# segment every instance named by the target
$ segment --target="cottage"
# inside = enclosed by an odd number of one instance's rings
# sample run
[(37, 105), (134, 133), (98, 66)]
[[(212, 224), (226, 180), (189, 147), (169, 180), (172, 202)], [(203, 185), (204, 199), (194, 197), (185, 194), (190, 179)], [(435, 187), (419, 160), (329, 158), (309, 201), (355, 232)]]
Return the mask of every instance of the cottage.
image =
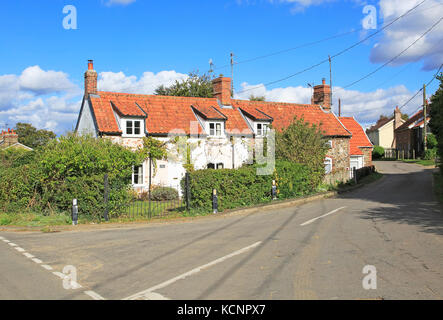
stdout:
[[(115, 142), (133, 148), (142, 147), (142, 137), (149, 136), (167, 142), (168, 149), (172, 155), (174, 148), (171, 137), (188, 137), (187, 143), (192, 144), (191, 158), (195, 169), (211, 168), (215, 169), (226, 168), (237, 168), (252, 160), (254, 149), (266, 135), (270, 124), (277, 130), (288, 126), (295, 117), (303, 117), (305, 121), (321, 126), (330, 148), (325, 161), (325, 168), (329, 182), (346, 181), (349, 177), (350, 151), (350, 140), (352, 135), (330, 109), (330, 87), (324, 83), (315, 87), (311, 105), (302, 104), (239, 100), (231, 98), (231, 78), (221, 77), (213, 80), (214, 98), (202, 98), (104, 92), (97, 90), (97, 74), (90, 59), (85, 76), (85, 93), (75, 130), (80, 134), (90, 134), (96, 137), (110, 139)], [(176, 156), (157, 162), (157, 169), (152, 179), (152, 184), (173, 186), (179, 189), (179, 183), (185, 172), (183, 155)], [(149, 161), (146, 161), (133, 169), (133, 186), (137, 189), (146, 189), (148, 182)]]
[(350, 142), (350, 164), (351, 172), (354, 168), (357, 169), (372, 165), (372, 155), (373, 145), (364, 131), (360, 124), (356, 121), (354, 117), (338, 117), (343, 124), (352, 134)]
[[(420, 155), (424, 150), (424, 119), (423, 115), (424, 113), (423, 109), (422, 108), (395, 130), (395, 138), (397, 142), (397, 149), (405, 155), (412, 157), (412, 152), (416, 155)], [(430, 119), (429, 112), (427, 112), (427, 122), (429, 123)], [(427, 127), (427, 134), (431, 133), (429, 125)]]
[(18, 142), (18, 135), (13, 129), (9, 129), (6, 131), (2, 130), (0, 137), (0, 149), (16, 148), (20, 149), (29, 150), (33, 150), (33, 149)]
[(394, 115), (389, 118), (382, 118), (377, 121), (377, 123), (365, 131), (371, 143), (375, 145), (381, 146), (386, 149), (394, 149), (398, 146), (395, 138), (394, 131), (399, 127), (406, 121), (402, 119), (402, 115), (400, 110), (397, 105), (394, 111)]

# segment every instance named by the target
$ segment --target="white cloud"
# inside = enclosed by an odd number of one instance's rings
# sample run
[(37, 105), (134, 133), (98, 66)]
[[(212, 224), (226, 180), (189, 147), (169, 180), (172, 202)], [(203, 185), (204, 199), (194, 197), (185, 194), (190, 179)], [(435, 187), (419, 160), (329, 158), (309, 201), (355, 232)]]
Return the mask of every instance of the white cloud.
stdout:
[[(381, 40), (375, 44), (371, 51), (370, 58), (371, 62), (378, 63), (382, 63), (387, 61), (398, 54), (402, 51), (417, 39), (428, 29), (443, 16), (443, 3), (435, 0), (429, 0), (422, 5), (403, 18), (397, 21), (386, 29)], [(411, 62), (423, 61), (423, 69), (430, 70), (437, 68), (443, 61), (443, 46), (441, 46), (443, 30), (443, 21), (429, 33), (419, 41), (395, 61), (394, 65), (399, 65)], [(390, 21), (403, 14), (421, 2), (421, 0), (380, 0), (379, 4), (380, 8), (380, 13), (384, 21)]]
[[(338, 87), (333, 88), (333, 110), (337, 115), (338, 103), (338, 98), (340, 98), (342, 103), (341, 111), (343, 116), (353, 116), (364, 126), (368, 126), (376, 122), (381, 114), (389, 115), (393, 114), (395, 107), (403, 105), (413, 94), (403, 84), (386, 89), (379, 89), (369, 92), (362, 92), (354, 90), (348, 90)], [(262, 85), (251, 85), (247, 83), (242, 83), (240, 91), (245, 90), (249, 91), (239, 93), (235, 97), (239, 99), (248, 99), (251, 94), (258, 96), (265, 96), (267, 101), (288, 102), (306, 104), (310, 104), (313, 89), (299, 86), (295, 87), (277, 88), (268, 90)], [(414, 112), (421, 103), (419, 95), (401, 110), (406, 113)]]
[(26, 91), (30, 91), (38, 95), (41, 94), (46, 94), (51, 92), (55, 92), (72, 91), (78, 88), (68, 79), (68, 75), (66, 73), (58, 71), (51, 71), (53, 70), (46, 71), (42, 70), (38, 65), (29, 67), (24, 70), (19, 78), (19, 85), (21, 90)]
[(174, 71), (162, 71), (157, 73), (149, 72), (144, 72), (141, 78), (139, 79), (135, 76), (127, 76), (122, 72), (114, 73), (116, 72), (102, 72), (99, 74), (98, 85), (98, 91), (109, 91), (133, 93), (148, 94), (153, 94), (156, 88), (161, 85), (169, 86), (177, 80), (179, 81), (187, 78), (187, 74), (178, 73)]

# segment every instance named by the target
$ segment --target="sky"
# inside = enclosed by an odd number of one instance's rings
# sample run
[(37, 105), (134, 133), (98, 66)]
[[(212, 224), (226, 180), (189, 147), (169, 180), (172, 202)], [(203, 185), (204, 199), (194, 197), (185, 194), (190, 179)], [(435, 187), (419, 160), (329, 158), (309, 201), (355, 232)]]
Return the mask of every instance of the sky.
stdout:
[[(170, 85), (176, 80), (185, 79), (190, 71), (208, 72), (210, 58), (214, 64), (214, 75), (231, 76), (230, 53), (234, 54), (234, 89), (236, 98), (248, 99), (250, 95), (264, 95), (268, 101), (310, 103), (312, 90), (308, 84), (320, 84), (323, 77), (329, 84), (330, 78), (328, 55), (332, 57), (331, 63), (333, 95), (333, 111), (338, 112), (338, 97), (341, 101), (343, 116), (353, 116), (365, 127), (375, 123), (381, 114), (392, 115), (395, 106), (401, 106), (432, 78), (443, 62), (443, 0), (385, 0), (373, 1), (351, 0), (159, 0), (16, 0), (0, 2), (0, 21), (0, 129), (12, 128), (18, 122), (28, 122), (38, 128), (51, 130), (61, 135), (75, 128), (83, 94), (84, 78), (88, 59), (94, 59), (94, 69), (99, 73), (98, 90), (152, 94), (159, 85)], [(401, 109), (410, 116), (421, 107), (422, 93)], [(439, 83), (435, 79), (427, 89), (428, 96), (435, 92)], [(395, 19), (418, 5), (415, 9), (389, 25)], [(349, 47), (344, 53), (334, 56)]]

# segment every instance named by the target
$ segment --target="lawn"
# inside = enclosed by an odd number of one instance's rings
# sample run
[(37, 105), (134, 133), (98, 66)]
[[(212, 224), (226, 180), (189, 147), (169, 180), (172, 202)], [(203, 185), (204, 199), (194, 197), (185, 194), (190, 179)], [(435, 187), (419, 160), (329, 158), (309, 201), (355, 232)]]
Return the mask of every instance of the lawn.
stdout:
[(425, 166), (434, 166), (435, 164), (435, 160), (431, 160), (413, 159), (404, 159), (403, 162), (408, 163), (413, 163)]

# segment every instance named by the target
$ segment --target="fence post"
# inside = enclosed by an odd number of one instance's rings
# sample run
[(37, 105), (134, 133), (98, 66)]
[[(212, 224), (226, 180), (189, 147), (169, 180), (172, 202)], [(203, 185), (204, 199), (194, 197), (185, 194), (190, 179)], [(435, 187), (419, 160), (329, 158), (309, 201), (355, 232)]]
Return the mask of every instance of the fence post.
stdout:
[(105, 204), (104, 217), (105, 221), (109, 221), (108, 214), (109, 210), (108, 206), (109, 198), (109, 187), (108, 174), (105, 174), (104, 177), (104, 206)]
[(190, 209), (190, 176), (189, 172), (186, 172), (185, 177), (185, 186), (186, 204), (186, 210), (189, 211)]
[(148, 217), (151, 218), (151, 166), (152, 168), (151, 160), (151, 153), (149, 153), (149, 175), (148, 192)]

